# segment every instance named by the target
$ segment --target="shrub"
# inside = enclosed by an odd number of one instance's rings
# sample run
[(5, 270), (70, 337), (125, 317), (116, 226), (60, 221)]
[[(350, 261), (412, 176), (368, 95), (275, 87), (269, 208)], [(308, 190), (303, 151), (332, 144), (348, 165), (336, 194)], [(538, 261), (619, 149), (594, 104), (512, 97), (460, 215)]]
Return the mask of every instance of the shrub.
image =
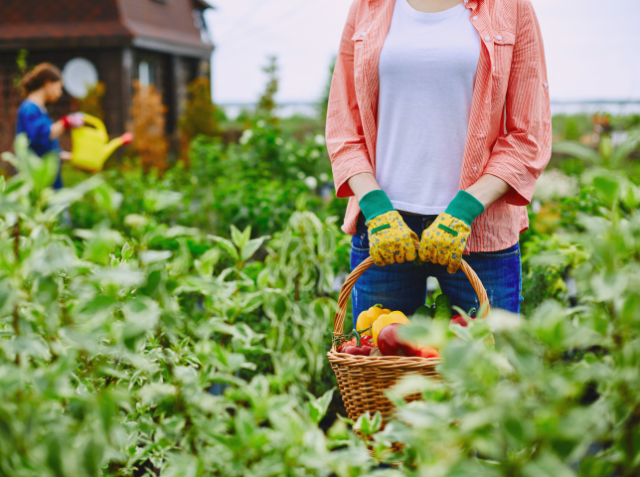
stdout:
[(188, 168), (190, 163), (189, 158), (189, 154), (191, 142), (199, 135), (212, 137), (220, 132), (218, 126), (216, 119), (216, 109), (212, 102), (211, 93), (211, 84), (209, 79), (204, 77), (198, 77), (191, 82), (188, 87), (189, 98), (185, 106), (185, 112), (179, 122), (179, 127), (181, 134), (181, 151), (180, 158)]
[(134, 137), (133, 147), (140, 157), (143, 170), (148, 173), (153, 168), (161, 175), (166, 171), (169, 165), (167, 159), (168, 144), (165, 137), (165, 118), (166, 108), (162, 103), (162, 98), (153, 85), (143, 86), (136, 80), (134, 84), (134, 95), (131, 108), (132, 126)]

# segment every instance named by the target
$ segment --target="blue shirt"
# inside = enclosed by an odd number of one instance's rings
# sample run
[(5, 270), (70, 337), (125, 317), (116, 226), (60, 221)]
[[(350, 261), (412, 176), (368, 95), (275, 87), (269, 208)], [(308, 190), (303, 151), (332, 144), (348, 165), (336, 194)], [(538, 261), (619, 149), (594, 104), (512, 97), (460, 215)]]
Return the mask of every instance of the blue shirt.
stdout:
[[(42, 157), (48, 153), (54, 151), (60, 152), (58, 140), (50, 138), (51, 128), (53, 122), (46, 111), (36, 104), (29, 100), (24, 100), (18, 111), (16, 134), (26, 133), (30, 143), (30, 147), (38, 156)], [(60, 170), (53, 186), (54, 190), (62, 188)]]

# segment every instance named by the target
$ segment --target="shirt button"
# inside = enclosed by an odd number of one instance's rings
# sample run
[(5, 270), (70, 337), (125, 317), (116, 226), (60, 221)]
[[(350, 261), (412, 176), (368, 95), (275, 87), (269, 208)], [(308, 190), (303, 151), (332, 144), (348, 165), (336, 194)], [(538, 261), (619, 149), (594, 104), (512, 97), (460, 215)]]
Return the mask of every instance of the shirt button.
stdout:
[(502, 36), (497, 36), (498, 41), (499, 40), (502, 40)]
[(464, 3), (468, 3), (469, 0), (464, 0)]
[(474, 22), (476, 20), (478, 20), (478, 18), (479, 17), (475, 16), (473, 18)]
[(544, 86), (546, 88), (550, 85), (548, 83), (544, 83), (543, 87)]
[(474, 166), (473, 168), (474, 172), (477, 171), (477, 167)]
[(492, 70), (495, 71), (495, 67), (496, 66), (492, 67)]
[(486, 42), (490, 41), (490, 37), (488, 36), (486, 36), (485, 39), (485, 41), (488, 41)]
[(365, 37), (367, 33), (368, 32), (364, 31), (361, 33), (361, 36)]

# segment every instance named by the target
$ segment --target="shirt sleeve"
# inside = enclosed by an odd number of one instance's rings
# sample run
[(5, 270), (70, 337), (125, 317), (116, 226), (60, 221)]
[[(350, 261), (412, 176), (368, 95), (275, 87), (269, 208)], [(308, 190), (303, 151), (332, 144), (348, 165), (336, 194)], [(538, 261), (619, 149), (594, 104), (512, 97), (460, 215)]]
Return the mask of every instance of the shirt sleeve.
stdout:
[(51, 128), (51, 122), (46, 115), (36, 108), (29, 108), (23, 112), (22, 124), (31, 145), (37, 145), (45, 148), (50, 142)]
[(356, 0), (351, 7), (343, 34), (332, 81), (328, 107), (326, 133), (328, 153), (331, 159), (337, 197), (342, 198), (349, 197), (354, 195), (348, 183), (349, 179), (357, 174), (365, 172), (373, 173), (373, 169), (366, 144), (359, 107), (357, 99), (354, 75), (354, 43), (353, 38), (356, 26), (357, 4)]
[(497, 140), (484, 173), (499, 177), (512, 187), (502, 198), (509, 204), (519, 206), (527, 206), (532, 199), (536, 181), (547, 165), (551, 156), (552, 131), (548, 81), (544, 46), (538, 21), (531, 2), (527, 0), (521, 6), (518, 29), (513, 53), (510, 79), (506, 100), (506, 127)]

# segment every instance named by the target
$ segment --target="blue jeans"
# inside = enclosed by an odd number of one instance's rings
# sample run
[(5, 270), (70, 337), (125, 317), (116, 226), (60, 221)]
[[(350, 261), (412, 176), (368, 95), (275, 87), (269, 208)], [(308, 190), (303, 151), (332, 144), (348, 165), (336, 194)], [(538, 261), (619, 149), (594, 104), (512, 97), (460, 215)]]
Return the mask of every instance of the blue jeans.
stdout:
[[(356, 283), (352, 292), (354, 323), (361, 312), (377, 304), (381, 304), (388, 309), (401, 311), (408, 316), (414, 313), (416, 309), (425, 304), (427, 293), (426, 281), (428, 277), (435, 277), (439, 282), (442, 292), (449, 297), (452, 305), (468, 311), (472, 308), (479, 309), (479, 300), (466, 275), (460, 270), (454, 274), (449, 274), (445, 266), (430, 263), (420, 266), (410, 262), (379, 267), (374, 265), (362, 275)], [(505, 250), (494, 252), (471, 253), (463, 258), (477, 274), (486, 289), (491, 307), (505, 310), (519, 314), (522, 289), (522, 273), (519, 243)], [(369, 257), (369, 246), (368, 231), (361, 213), (356, 232), (352, 240), (351, 266), (352, 270)], [(420, 238), (423, 231), (431, 225), (437, 216), (410, 215), (401, 213), (406, 223)]]

